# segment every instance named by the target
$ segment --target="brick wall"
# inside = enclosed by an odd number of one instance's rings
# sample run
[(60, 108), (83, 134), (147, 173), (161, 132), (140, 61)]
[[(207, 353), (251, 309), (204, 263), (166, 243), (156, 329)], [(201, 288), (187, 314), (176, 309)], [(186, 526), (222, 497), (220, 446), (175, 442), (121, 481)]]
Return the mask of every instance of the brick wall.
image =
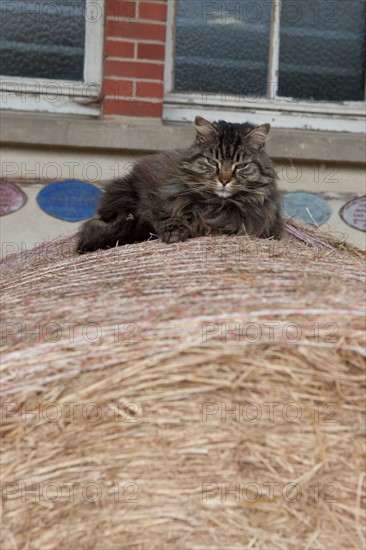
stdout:
[(117, 115), (153, 117), (162, 117), (163, 84), (165, 49), (167, 6), (166, 0), (156, 0), (152, 1), (138, 0), (131, 1), (123, 0), (106, 0), (106, 9), (105, 37), (104, 52), (104, 90), (103, 115), (109, 118)]

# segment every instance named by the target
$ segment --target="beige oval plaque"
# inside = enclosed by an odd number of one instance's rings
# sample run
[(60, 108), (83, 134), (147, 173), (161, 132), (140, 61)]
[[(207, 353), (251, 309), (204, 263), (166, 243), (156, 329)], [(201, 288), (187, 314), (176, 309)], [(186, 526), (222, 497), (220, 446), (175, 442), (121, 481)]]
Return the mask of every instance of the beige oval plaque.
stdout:
[(355, 199), (354, 199), (344, 205), (339, 212), (342, 219), (350, 226), (358, 230), (366, 232), (366, 195)]

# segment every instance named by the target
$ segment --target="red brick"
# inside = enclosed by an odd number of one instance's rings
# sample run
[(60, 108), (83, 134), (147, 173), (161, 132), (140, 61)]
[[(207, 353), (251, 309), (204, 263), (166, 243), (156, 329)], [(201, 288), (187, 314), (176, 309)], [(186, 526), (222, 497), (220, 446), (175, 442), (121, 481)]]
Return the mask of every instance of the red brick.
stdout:
[(133, 101), (130, 102), (126, 101), (118, 101), (111, 99), (106, 98), (103, 103), (103, 114), (106, 115), (115, 114), (113, 115), (134, 116), (155, 117), (162, 118), (162, 103), (143, 102)]
[(152, 24), (148, 23), (142, 23), (133, 21), (129, 22), (123, 22), (119, 21), (107, 20), (106, 36), (110, 37), (117, 36), (123, 38), (138, 38), (148, 40), (165, 41), (166, 27), (165, 25)]
[(167, 8), (166, 4), (150, 2), (141, 2), (139, 8), (139, 17), (143, 19), (166, 21), (167, 13)]
[(162, 99), (164, 91), (163, 84), (159, 83), (151, 82), (136, 82), (136, 97), (146, 97), (153, 98)]
[(121, 61), (107, 60), (105, 63), (105, 76), (115, 76), (150, 79), (163, 80), (164, 66), (152, 63)]
[(134, 56), (134, 48), (135, 46), (133, 42), (129, 42), (112, 40), (107, 40), (105, 43), (105, 57), (112, 56), (116, 57), (133, 58)]
[(122, 99), (128, 100), (134, 97), (135, 93), (135, 85), (133, 81), (129, 80), (120, 80), (106, 79), (104, 82), (104, 92), (103, 90), (104, 95), (111, 96), (115, 99), (119, 98)]
[(107, 0), (106, 5), (106, 12), (107, 16), (113, 16), (123, 18), (132, 18), (136, 17), (136, 1), (118, 0)]
[(148, 44), (144, 43), (142, 44), (138, 44), (138, 59), (151, 59), (164, 60), (165, 56), (165, 46), (161, 44)]

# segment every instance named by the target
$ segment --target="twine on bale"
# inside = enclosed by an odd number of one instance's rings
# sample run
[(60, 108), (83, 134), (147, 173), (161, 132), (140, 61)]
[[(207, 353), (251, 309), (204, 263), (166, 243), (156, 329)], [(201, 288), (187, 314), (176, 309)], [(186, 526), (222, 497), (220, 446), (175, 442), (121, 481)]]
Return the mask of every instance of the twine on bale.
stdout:
[(365, 548), (364, 410), (365, 401), (364, 264), (361, 251), (288, 220), (291, 235), (282, 242), (235, 237), (201, 238), (167, 246), (157, 240), (79, 256), (73, 253), (74, 239), (60, 240), (2, 261), (3, 306), (2, 365), (3, 424), (2, 437), (3, 548), (8, 549), (245, 549)]
[(336, 232), (329, 230), (316, 228), (309, 224), (286, 217), (285, 226), (286, 236), (290, 235), (296, 239), (307, 244), (309, 246), (315, 248), (326, 248), (333, 251), (336, 250), (345, 251), (353, 255), (361, 258), (365, 258), (365, 251), (362, 250), (348, 242), (346, 236), (340, 232)]

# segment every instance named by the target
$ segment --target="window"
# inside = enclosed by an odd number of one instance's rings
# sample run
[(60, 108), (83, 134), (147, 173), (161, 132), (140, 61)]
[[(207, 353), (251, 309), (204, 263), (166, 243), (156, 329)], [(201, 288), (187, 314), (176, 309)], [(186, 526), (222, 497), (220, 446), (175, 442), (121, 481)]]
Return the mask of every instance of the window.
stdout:
[(303, 128), (343, 131), (363, 132), (365, 127), (365, 80), (366, 0), (238, 0), (219, 1), (197, 0), (177, 0), (170, 3), (170, 18), (165, 79), (165, 100), (164, 117), (168, 120), (193, 120), (195, 115), (203, 110), (208, 111), (212, 118), (224, 117), (235, 122), (247, 109), (247, 118), (255, 119), (258, 123), (269, 122), (278, 127)]
[(7, 0), (0, 3), (0, 11), (2, 32), (0, 64), (0, 72), (1, 108), (31, 111), (41, 111), (98, 115), (102, 81), (102, 61), (104, 6), (103, 0), (53, 0), (21, 1)]

